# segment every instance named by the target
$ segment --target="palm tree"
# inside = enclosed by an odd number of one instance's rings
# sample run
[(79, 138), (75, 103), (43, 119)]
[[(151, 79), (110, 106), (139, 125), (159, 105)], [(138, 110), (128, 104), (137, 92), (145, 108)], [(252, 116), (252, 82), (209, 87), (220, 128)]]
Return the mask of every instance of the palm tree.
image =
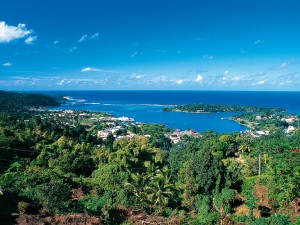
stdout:
[(172, 198), (175, 194), (175, 187), (174, 183), (171, 182), (171, 176), (168, 169), (167, 168), (163, 168), (163, 170), (157, 170), (156, 174), (145, 188), (145, 192), (147, 195), (148, 202), (151, 203), (153, 208), (158, 209), (158, 213), (164, 207), (168, 206), (169, 203)]
[(132, 173), (131, 176), (131, 182), (126, 182), (125, 184), (125, 188), (133, 194), (138, 204), (141, 204), (145, 202), (147, 198), (147, 196), (145, 192), (144, 193), (144, 188), (148, 180), (148, 177), (143, 174), (135, 173), (137, 174)]
[(243, 153), (247, 151), (248, 152), (252, 151), (251, 150), (251, 145), (250, 145), (251, 143), (249, 138), (243, 140), (245, 141), (239, 145), (238, 150)]

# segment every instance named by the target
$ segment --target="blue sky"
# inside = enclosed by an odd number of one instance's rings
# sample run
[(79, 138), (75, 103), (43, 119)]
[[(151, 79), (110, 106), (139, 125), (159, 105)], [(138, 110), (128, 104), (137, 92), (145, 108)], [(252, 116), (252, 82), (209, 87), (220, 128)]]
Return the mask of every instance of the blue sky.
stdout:
[(287, 90), (300, 91), (300, 2), (296, 0), (124, 0), (29, 0), (25, 1), (15, 0), (2, 0), (0, 10), (0, 89), (5, 90), (135, 90), (143, 89), (152, 90)]

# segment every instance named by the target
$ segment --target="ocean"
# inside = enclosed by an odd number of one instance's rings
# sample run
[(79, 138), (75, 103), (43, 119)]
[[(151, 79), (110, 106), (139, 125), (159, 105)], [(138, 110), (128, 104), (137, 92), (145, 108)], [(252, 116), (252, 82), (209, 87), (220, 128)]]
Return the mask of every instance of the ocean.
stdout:
[(136, 122), (153, 123), (163, 124), (170, 129), (178, 129), (182, 130), (191, 129), (201, 132), (208, 130), (215, 131), (219, 133), (240, 132), (247, 130), (248, 128), (240, 125), (233, 121), (227, 120), (221, 120), (222, 117), (229, 117), (238, 113), (204, 113), (200, 114), (172, 112), (163, 112), (162, 109), (167, 106), (171, 106), (180, 104), (201, 103), (241, 105), (272, 107), (277, 107), (286, 109), (290, 114), (300, 114), (300, 92), (259, 92), (237, 91), (45, 91), (41, 93), (59, 95), (69, 98), (67, 99), (66, 104), (52, 109), (66, 109), (87, 110), (97, 112), (103, 112), (118, 116), (122, 116), (134, 118)]

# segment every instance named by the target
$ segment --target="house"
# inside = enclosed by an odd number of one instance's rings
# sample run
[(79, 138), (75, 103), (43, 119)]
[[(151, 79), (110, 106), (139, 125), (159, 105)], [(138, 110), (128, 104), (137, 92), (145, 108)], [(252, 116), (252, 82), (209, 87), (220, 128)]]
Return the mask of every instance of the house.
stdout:
[(181, 136), (175, 133), (174, 133), (170, 135), (169, 136), (169, 137), (172, 143), (176, 143), (175, 144), (179, 142), (181, 138)]
[(122, 117), (115, 118), (118, 120), (116, 121), (127, 122), (132, 122), (135, 120), (132, 118), (126, 117), (122, 116)]
[(293, 126), (288, 126), (288, 127), (285, 131), (286, 133), (290, 133), (296, 130), (297, 129)]
[(294, 122), (296, 118), (295, 117), (291, 117), (284, 120), (288, 123), (293, 123)]
[(267, 131), (255, 131), (255, 133), (252, 133), (251, 131), (251, 136), (254, 137), (258, 137), (262, 135), (269, 135), (270, 131), (266, 130)]
[(126, 137), (133, 138), (137, 135), (134, 133), (130, 133), (126, 135)]
[(102, 130), (97, 132), (97, 136), (100, 138), (107, 138), (107, 137), (111, 132), (107, 130)]

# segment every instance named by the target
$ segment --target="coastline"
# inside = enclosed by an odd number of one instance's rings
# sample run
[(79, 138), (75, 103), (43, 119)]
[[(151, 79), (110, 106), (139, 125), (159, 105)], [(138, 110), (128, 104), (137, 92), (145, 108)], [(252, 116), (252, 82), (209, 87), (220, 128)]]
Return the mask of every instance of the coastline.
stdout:
[(239, 124), (239, 125), (247, 127), (247, 128), (251, 129), (251, 126), (249, 125), (249, 121), (245, 121), (248, 123), (247, 124), (243, 124), (239, 121), (232, 118), (229, 118), (229, 120), (233, 121)]
[[(259, 104), (260, 107), (275, 107), (287, 109), (289, 113), (293, 113), (300, 114), (300, 93), (282, 92), (270, 92), (267, 94), (259, 92), (239, 92), (239, 94), (230, 92), (196, 91), (141, 91), (137, 92), (129, 91), (105, 91), (56, 91), (55, 94), (68, 97), (75, 100), (71, 101), (66, 100), (65, 105), (54, 109), (87, 110), (93, 112), (102, 112), (119, 117), (124, 116), (132, 118), (139, 122), (157, 124), (162, 124), (171, 129), (182, 129), (180, 130), (193, 129), (200, 132), (208, 130), (215, 131), (219, 133), (225, 133), (239, 131), (249, 130), (249, 125), (240, 123), (236, 120), (220, 120), (221, 117), (229, 118), (235, 116), (238, 112), (234, 113), (230, 112), (200, 112), (176, 111), (166, 113), (161, 110), (165, 107), (186, 104), (192, 104), (196, 102), (201, 102), (205, 104), (242, 105), (255, 105)], [(80, 99), (85, 99), (85, 102), (76, 101)], [(99, 103), (97, 104), (89, 104), (91, 103)]]

